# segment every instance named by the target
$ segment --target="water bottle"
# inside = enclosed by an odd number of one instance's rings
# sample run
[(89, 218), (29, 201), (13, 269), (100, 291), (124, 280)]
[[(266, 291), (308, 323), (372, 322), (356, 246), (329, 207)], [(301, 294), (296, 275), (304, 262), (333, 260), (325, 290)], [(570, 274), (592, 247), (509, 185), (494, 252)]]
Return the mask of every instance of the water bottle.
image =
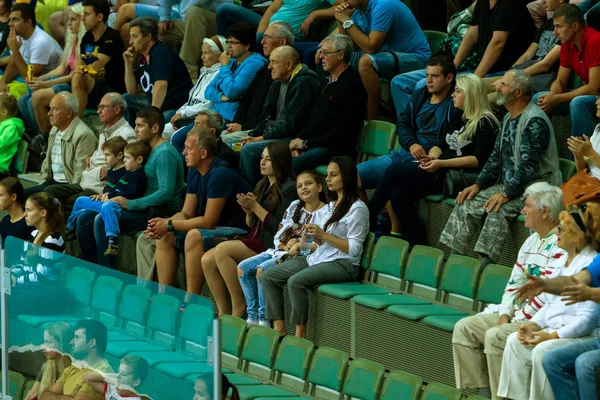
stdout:
[(313, 234), (305, 233), (304, 238), (305, 236), (305, 240), (300, 250), (301, 255), (306, 256), (310, 254), (312, 247), (312, 243), (314, 242), (314, 238)]

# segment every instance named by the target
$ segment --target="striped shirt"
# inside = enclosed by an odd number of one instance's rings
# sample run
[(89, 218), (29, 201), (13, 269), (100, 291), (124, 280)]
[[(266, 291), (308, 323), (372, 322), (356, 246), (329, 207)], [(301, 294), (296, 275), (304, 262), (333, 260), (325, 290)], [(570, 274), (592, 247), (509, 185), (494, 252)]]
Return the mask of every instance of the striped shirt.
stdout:
[(67, 183), (67, 180), (64, 171), (62, 156), (62, 134), (59, 130), (57, 133), (51, 150), (52, 162), (51, 169), (52, 167), (52, 174), (54, 181), (61, 183)]

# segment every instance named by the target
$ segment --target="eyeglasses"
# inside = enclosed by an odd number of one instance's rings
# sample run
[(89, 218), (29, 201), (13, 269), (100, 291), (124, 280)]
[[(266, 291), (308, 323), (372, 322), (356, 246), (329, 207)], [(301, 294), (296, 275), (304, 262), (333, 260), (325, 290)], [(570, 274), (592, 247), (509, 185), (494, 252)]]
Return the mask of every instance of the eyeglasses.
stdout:
[(281, 37), (273, 36), (267, 35), (269, 34), (264, 34), (263, 37), (265, 40), (276, 39), (281, 39)]
[(332, 51), (320, 50), (321, 55), (325, 56), (329, 56), (329, 55), (341, 52), (341, 50), (336, 51)]
[(583, 220), (583, 214), (587, 209), (587, 204), (583, 203), (584, 204), (576, 205), (568, 205), (567, 210), (582, 232), (586, 233), (586, 227)]
[(242, 41), (228, 40), (230, 39), (226, 40), (226, 43), (229, 45), (234, 45), (242, 43), (240, 42)]
[(97, 107), (98, 110), (102, 110), (106, 108), (115, 107), (115, 105), (105, 105), (99, 104)]

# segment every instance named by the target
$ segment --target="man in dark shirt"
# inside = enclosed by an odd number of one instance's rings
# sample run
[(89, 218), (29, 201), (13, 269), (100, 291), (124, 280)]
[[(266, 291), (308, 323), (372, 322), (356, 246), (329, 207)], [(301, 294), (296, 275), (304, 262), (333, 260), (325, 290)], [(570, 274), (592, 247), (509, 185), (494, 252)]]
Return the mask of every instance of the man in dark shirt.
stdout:
[(7, 66), (10, 60), (9, 57), (10, 53), (7, 46), (7, 39), (9, 35), (10, 30), (9, 23), (10, 10), (12, 2), (8, 0), (2, 0), (0, 3), (0, 67), (3, 68)]
[[(187, 97), (193, 85), (188, 72), (184, 63), (178, 55), (164, 43), (158, 41), (158, 23), (154, 19), (142, 17), (134, 20), (130, 23), (130, 46), (123, 54), (125, 65), (125, 81), (127, 92), (124, 96), (127, 102), (129, 115), (128, 121), (132, 123), (138, 110), (150, 106), (154, 106), (162, 110), (166, 121), (169, 121), (179, 107), (187, 101)], [(140, 87), (146, 95), (138, 95)]]
[(82, 116), (86, 108), (96, 108), (105, 94), (112, 92), (124, 93), (125, 88), (123, 76), (124, 72), (123, 55), (124, 47), (119, 33), (106, 25), (110, 11), (108, 3), (103, 0), (83, 0), (84, 12), (82, 19), (87, 32), (82, 39), (80, 45), (80, 51), (81, 57), (75, 61), (75, 74), (72, 81), (72, 93), (79, 99), (79, 106), (78, 117)]

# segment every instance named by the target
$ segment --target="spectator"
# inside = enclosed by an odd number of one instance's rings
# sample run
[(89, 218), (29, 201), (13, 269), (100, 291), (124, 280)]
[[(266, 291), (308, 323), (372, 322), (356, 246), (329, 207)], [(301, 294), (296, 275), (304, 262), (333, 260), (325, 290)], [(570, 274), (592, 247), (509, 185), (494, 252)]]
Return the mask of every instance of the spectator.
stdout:
[(139, 356), (126, 356), (121, 359), (115, 383), (112, 379), (106, 379), (102, 374), (95, 372), (88, 372), (83, 375), (83, 381), (91, 387), (97, 392), (103, 394), (105, 400), (118, 400), (122, 399), (133, 400), (143, 400), (138, 394), (131, 390), (138, 390), (147, 378), (149, 370), (148, 362), (143, 358)]
[(80, 184), (70, 184), (49, 185), (45, 190), (61, 201), (66, 210), (70, 210), (79, 196), (89, 196), (101, 194), (104, 188), (108, 169), (103, 152), (102, 147), (107, 141), (113, 138), (120, 137), (129, 142), (135, 142), (135, 133), (124, 118), (123, 114), (126, 109), (126, 104), (122, 95), (113, 92), (105, 95), (98, 106), (98, 115), (100, 120), (103, 124), (98, 135), (99, 136), (98, 147), (91, 156), (85, 160), (86, 169), (82, 171)]
[(66, 43), (64, 47), (60, 63), (55, 69), (47, 73), (26, 81), (29, 87), (33, 92), (27, 101), (22, 100), (20, 103), (21, 107), (20, 112), (29, 129), (40, 131), (45, 133), (49, 132), (51, 128), (48, 116), (50, 102), (56, 93), (63, 91), (70, 91), (72, 78), (75, 73), (75, 61), (80, 58), (80, 46), (81, 40), (86, 33), (82, 18), (84, 11), (82, 4), (78, 4), (68, 8), (65, 12), (68, 14), (68, 23), (69, 29), (66, 36)]
[(86, 108), (96, 108), (105, 94), (112, 92), (125, 93), (124, 72), (123, 56), (124, 48), (118, 32), (106, 25), (110, 11), (108, 3), (103, 0), (83, 0), (84, 11), (83, 20), (87, 32), (81, 40), (80, 49), (81, 59), (75, 62), (75, 67), (81, 72), (74, 75), (72, 83), (72, 91), (79, 101), (79, 109), (78, 116), (82, 117)]
[(47, 248), (61, 253), (65, 251), (65, 245), (62, 235), (65, 229), (65, 224), (62, 207), (59, 201), (46, 193), (41, 192), (31, 195), (26, 201), (24, 214), (27, 225), (36, 228), (32, 231), (28, 241), (35, 245)]
[[(245, 95), (240, 99), (238, 108), (232, 122), (227, 125), (227, 130), (223, 132), (222, 138), (225, 143), (229, 143), (237, 141), (247, 135), (247, 131), (253, 130), (259, 121), (267, 99), (267, 95), (273, 82), (268, 64), (264, 64), (257, 72)], [(261, 40), (262, 50), (265, 57), (269, 58), (273, 50), (284, 45), (292, 46), (294, 43), (294, 37), (292, 28), (288, 23), (281, 21), (275, 21), (268, 26)]]
[[(454, 107), (462, 111), (462, 119), (448, 130), (439, 132), (437, 144), (430, 148), (429, 153), (416, 162), (393, 162), (385, 172), (368, 204), (371, 218), (371, 226), (375, 226), (375, 217), (389, 199), (390, 200), (394, 216), (399, 219), (399, 228), (394, 226), (393, 233), (402, 232), (402, 237), (412, 245), (418, 244), (423, 237), (418, 219), (418, 212), (413, 205), (415, 201), (429, 195), (443, 192), (446, 171), (450, 168), (463, 170), (472, 176), (483, 167), (492, 152), (499, 123), (486, 100), (486, 90), (480, 78), (472, 73), (458, 76), (456, 87), (452, 96)], [(406, 113), (401, 115), (399, 125), (410, 122)]]
[(7, 45), (7, 39), (9, 35), (10, 31), (9, 20), (10, 22), (10, 12), (12, 5), (12, 1), (8, 0), (1, 0), (0, 3), (0, 68), (4, 69), (10, 61), (10, 51)]
[[(476, 5), (468, 32), (466, 33), (454, 58), (455, 65), (459, 68), (475, 49), (479, 55), (478, 65), (474, 73), (482, 78), (489, 74), (497, 74), (502, 71), (508, 70), (515, 62), (529, 47), (536, 35), (536, 27), (524, 1), (520, 0), (479, 0)], [(391, 89), (394, 105), (398, 114), (405, 109), (413, 91), (424, 85), (413, 86), (421, 79), (425, 77), (422, 70), (397, 76), (392, 80)], [(494, 7), (490, 5), (494, 1)]]
[(312, 235), (318, 247), (306, 257), (296, 257), (264, 272), (260, 278), (265, 296), (266, 312), (266, 320), (274, 320), (274, 328), (284, 337), (286, 333), (283, 308), (283, 286), (287, 284), (291, 305), (291, 323), (296, 325), (296, 336), (305, 338), (308, 313), (308, 291), (320, 284), (353, 281), (358, 280), (360, 259), (363, 249), (363, 244), (368, 232), (368, 208), (358, 197), (358, 190), (355, 178), (357, 173), (355, 161), (346, 156), (339, 156), (332, 159), (327, 168), (327, 186), (333, 200), (332, 211), (323, 229), (315, 224), (308, 224), (305, 229), (305, 234)]
[(272, 50), (269, 67), (273, 81), (260, 119), (255, 128), (242, 138), (243, 147), (240, 153), (240, 168), (243, 174), (250, 183), (258, 182), (260, 174), (258, 170), (260, 155), (268, 143), (284, 140), (287, 144), (294, 138), (298, 137), (299, 133), (309, 117), (311, 108), (318, 94), (319, 82), (316, 73), (301, 63), (296, 50), (290, 46), (282, 46)]
[(157, 267), (159, 284), (174, 286), (178, 263), (178, 255), (181, 250), (185, 252), (187, 292), (199, 295), (204, 284), (204, 276), (200, 261), (205, 252), (214, 246), (214, 238), (218, 236), (241, 235), (245, 234), (244, 214), (241, 208), (237, 205), (235, 196), (239, 193), (247, 193), (252, 189), (243, 179), (224, 162), (216, 157), (217, 141), (211, 131), (199, 127), (189, 131), (184, 154), (189, 168), (185, 201), (182, 210), (167, 218), (154, 218), (149, 220), (145, 233), (138, 238), (137, 246), (138, 276), (148, 279), (152, 279), (155, 262)]
[(19, 111), (17, 101), (15, 97), (8, 93), (0, 93), (0, 179), (8, 176), (12, 161), (17, 152), (20, 141), (25, 129), (22, 120), (17, 117)]
[(245, 95), (258, 70), (266, 63), (264, 57), (252, 51), (255, 38), (255, 29), (246, 23), (236, 23), (230, 27), (227, 34), (228, 44), (227, 52), (223, 52), (219, 58), (222, 67), (216, 77), (208, 86), (205, 92), (205, 97), (213, 103), (213, 109), (221, 114), (227, 123), (231, 122), (236, 112), (240, 98)]
[(456, 381), (456, 387), (460, 389), (478, 389), (488, 391), (493, 400), (497, 399), (498, 386), (504, 348), (508, 335), (518, 330), (520, 324), (531, 319), (544, 304), (539, 296), (529, 302), (521, 302), (515, 297), (516, 290), (526, 282), (528, 275), (538, 276), (542, 279), (548, 279), (556, 269), (565, 264), (567, 254), (557, 244), (557, 232), (558, 218), (562, 208), (562, 194), (559, 188), (540, 181), (528, 187), (525, 192), (526, 200), (521, 212), (525, 217), (524, 226), (534, 232), (521, 246), (509, 280), (505, 288), (500, 305), (490, 305), (481, 313), (462, 319), (455, 325), (452, 340)]
[[(158, 25), (156, 21), (150, 18), (138, 18), (130, 23), (131, 31), (130, 47), (123, 54), (125, 65), (125, 81), (127, 92), (125, 96), (129, 114), (128, 121), (133, 124), (137, 112), (142, 109), (151, 106), (159, 108), (164, 112), (165, 120), (169, 122), (176, 110), (184, 104), (193, 85), (182, 61), (165, 43), (158, 41)], [(138, 95), (140, 86), (145, 95)], [(151, 62), (151, 60), (160, 60), (160, 62)]]
[(356, 154), (356, 143), (365, 119), (366, 101), (366, 92), (360, 80), (360, 75), (348, 65), (352, 54), (353, 43), (347, 35), (335, 34), (327, 37), (322, 41), (319, 55), (324, 71), (329, 74), (322, 86), (309, 114), (307, 123), (303, 126), (298, 137), (290, 142), (290, 149), (292, 153), (294, 170), (298, 173), (316, 168), (327, 163), (332, 156), (345, 155), (355, 158)]
[(83, 196), (78, 198), (67, 223), (67, 228), (70, 232), (74, 231), (77, 218), (83, 211), (88, 210), (99, 212), (105, 225), (105, 230), (108, 246), (103, 255), (107, 256), (117, 256), (119, 248), (118, 236), (120, 232), (118, 220), (122, 212), (121, 205), (109, 200), (120, 195), (128, 200), (139, 199), (144, 195), (146, 184), (146, 177), (142, 166), (148, 159), (151, 149), (147, 143), (141, 142), (128, 144), (122, 137), (116, 137), (104, 143), (102, 148), (109, 169), (106, 178), (106, 183), (103, 194), (99, 194), (88, 197)]
[(412, 12), (404, 3), (393, 0), (348, 0), (337, 7), (335, 14), (341, 33), (349, 35), (359, 49), (353, 56), (353, 65), (357, 66), (368, 95), (367, 112), (367, 120), (377, 119), (379, 115), (380, 89), (380, 78), (392, 79), (397, 74), (416, 70), (424, 67), (431, 55), (430, 47)]
[(32, 400), (36, 399), (57, 381), (67, 367), (71, 366), (71, 359), (68, 354), (71, 350), (71, 342), (74, 336), (74, 331), (72, 326), (66, 322), (55, 322), (48, 325), (44, 331), (44, 337), (43, 350), (47, 360), (42, 366), (31, 389), (25, 395), (24, 400)]
[(11, 177), (0, 180), (0, 209), (8, 213), (8, 215), (5, 215), (0, 222), (0, 239), (2, 242), (2, 248), (4, 248), (4, 244), (7, 237), (11, 236), (25, 241), (29, 240), (33, 228), (27, 225), (24, 213), (24, 207), (25, 203), (24, 190), (23, 186), (17, 178)]
[[(549, 114), (554, 110), (563, 114), (570, 113), (572, 132), (574, 136), (591, 135), (594, 129), (595, 101), (600, 85), (600, 33), (586, 26), (581, 10), (576, 5), (566, 4), (558, 8), (554, 15), (555, 32), (561, 42), (560, 65), (557, 77), (551, 87), (550, 92), (538, 93), (532, 98), (542, 110)], [(568, 91), (573, 72), (586, 84), (576, 89)]]
[(41, 175), (43, 183), (25, 190), (26, 198), (33, 193), (39, 192), (52, 185), (61, 184), (78, 185), (81, 180), (82, 174), (86, 166), (86, 161), (93, 153), (97, 143), (96, 137), (86, 124), (77, 117), (78, 99), (70, 93), (64, 91), (56, 94), (51, 101), (49, 116), (52, 127), (48, 141), (48, 152), (42, 164)]
[[(142, 198), (130, 200), (122, 196), (113, 197), (112, 201), (118, 204), (123, 210), (119, 219), (119, 231), (124, 232), (133, 232), (145, 229), (150, 218), (171, 215), (181, 207), (181, 196), (184, 190), (183, 175), (183, 168), (180, 157), (171, 144), (162, 139), (162, 131), (164, 127), (164, 119), (163, 114), (157, 107), (148, 107), (137, 114), (135, 131), (138, 142), (143, 142), (149, 145), (152, 150), (144, 167), (147, 183), (145, 192)], [(103, 256), (104, 252), (108, 247), (103, 219), (99, 213), (88, 210), (81, 213), (77, 220), (76, 232), (82, 251), (83, 258), (87, 261), (96, 262), (102, 265), (114, 266), (114, 257), (109, 259)]]
[(178, 130), (172, 139), (172, 143), (185, 162), (185, 157), (183, 153), (188, 132), (195, 127), (199, 127), (211, 131), (214, 135), (217, 141), (217, 157), (226, 162), (229, 166), (237, 172), (239, 172), (239, 160), (238, 156), (233, 149), (223, 142), (220, 136), (220, 132), (223, 130), (224, 124), (223, 118), (216, 111), (210, 110), (205, 110), (199, 112), (195, 118), (194, 123), (186, 126)]
[(286, 210), (273, 241), (273, 247), (254, 256), (239, 262), (237, 269), (238, 276), (247, 304), (246, 310), (248, 318), (247, 323), (251, 325), (271, 326), (265, 315), (265, 300), (262, 285), (259, 279), (262, 273), (268, 269), (276, 266), (278, 262), (286, 257), (290, 257), (309, 252), (315, 245), (306, 241), (305, 226), (310, 223), (323, 226), (330, 212), (330, 208), (327, 204), (327, 196), (319, 175), (312, 171), (304, 171), (299, 174), (296, 181), (299, 200), (294, 200)]
[[(567, 305), (556, 295), (542, 294), (541, 298), (545, 304), (529, 321), (521, 324), (518, 331), (508, 336), (504, 353), (498, 391), (498, 396), (506, 398), (554, 399), (542, 366), (543, 355), (551, 349), (580, 341), (582, 337), (589, 336), (598, 323), (598, 305), (592, 301), (588, 301)], [(558, 244), (567, 254), (566, 263), (557, 269), (553, 276), (572, 276), (583, 270), (598, 254), (595, 248), (597, 244), (592, 241), (600, 232), (593, 231), (595, 223), (594, 218), (585, 219), (579, 208), (575, 206), (575, 210), (563, 211), (559, 217), (558, 234)]]
[[(170, 140), (176, 130), (176, 124), (181, 129), (183, 121), (197, 116), (199, 112), (212, 108), (212, 102), (205, 98), (205, 92), (208, 85), (217, 75), (221, 67), (219, 60), (220, 54), (224, 52), (227, 47), (227, 42), (225, 38), (221, 36), (213, 36), (212, 38), (204, 38), (202, 48), (202, 57), (203, 66), (200, 70), (200, 75), (196, 83), (190, 92), (188, 101), (179, 108), (168, 124), (166, 124), (163, 136), (166, 140)], [(187, 132), (183, 136), (185, 141), (185, 136)]]
[(98, 393), (88, 384), (83, 381), (83, 375), (89, 372), (97, 372), (112, 373), (113, 371), (104, 357), (107, 343), (107, 329), (100, 321), (88, 319), (78, 321), (74, 328), (75, 333), (72, 342), (72, 354), (75, 359), (81, 360), (85, 363), (83, 368), (72, 365), (66, 368), (60, 378), (46, 391), (41, 393), (40, 400), (55, 400), (59, 394), (61, 399), (77, 399), (102, 400), (104, 396)]
[(228, 314), (240, 317), (244, 314), (245, 307), (243, 293), (236, 271), (237, 265), (244, 260), (254, 256), (266, 249), (268, 244), (272, 243), (274, 237), (281, 222), (286, 209), (296, 196), (295, 183), (293, 179), (292, 160), (287, 145), (281, 142), (271, 142), (264, 148), (260, 163), (260, 170), (263, 177), (256, 185), (253, 193), (237, 193), (237, 202), (246, 214), (246, 224), (250, 231), (247, 237), (239, 240), (229, 240), (219, 244), (214, 248), (206, 252), (202, 257), (202, 266), (206, 280), (217, 304), (219, 315)]
[(561, 182), (557, 151), (552, 126), (547, 116), (534, 103), (530, 103), (533, 92), (531, 80), (522, 70), (509, 70), (499, 82), (498, 89), (498, 104), (506, 107), (508, 111), (501, 124), (492, 154), (484, 166), (475, 183), (460, 192), (455, 201), (456, 205), (440, 237), (440, 242), (446, 245), (459, 254), (465, 254), (472, 235), (484, 216), (487, 215), (474, 250), (481, 255), (483, 268), (491, 261), (497, 261), (508, 233), (509, 222), (515, 218), (523, 207), (522, 195), (525, 188), (536, 181), (545, 181), (558, 186)]
[[(194, 390), (195, 394), (192, 400), (211, 400), (214, 396), (214, 383), (212, 374), (206, 374), (198, 377), (194, 385)], [(221, 398), (228, 398), (231, 400), (240, 400), (240, 396), (237, 387), (231, 384), (225, 374), (221, 374)]]

